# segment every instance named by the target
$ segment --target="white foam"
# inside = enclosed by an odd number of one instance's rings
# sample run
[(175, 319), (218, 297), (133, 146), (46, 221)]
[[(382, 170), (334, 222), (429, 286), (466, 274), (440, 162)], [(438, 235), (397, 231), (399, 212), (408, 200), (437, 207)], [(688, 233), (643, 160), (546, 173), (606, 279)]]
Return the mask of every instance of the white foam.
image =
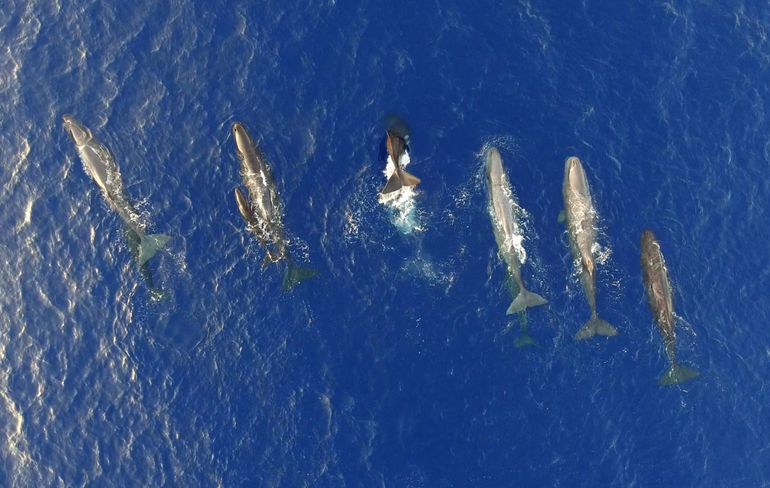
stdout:
[[(402, 233), (409, 234), (424, 230), (419, 221), (419, 216), (415, 201), (415, 197), (418, 193), (415, 186), (405, 186), (398, 190), (385, 195), (379, 194), (379, 202), (392, 210), (392, 222)], [(395, 173), (395, 165), (391, 157), (388, 156), (386, 168), (383, 172), (387, 181)], [(400, 160), (402, 168), (408, 167), (410, 161), (409, 153), (405, 151)]]

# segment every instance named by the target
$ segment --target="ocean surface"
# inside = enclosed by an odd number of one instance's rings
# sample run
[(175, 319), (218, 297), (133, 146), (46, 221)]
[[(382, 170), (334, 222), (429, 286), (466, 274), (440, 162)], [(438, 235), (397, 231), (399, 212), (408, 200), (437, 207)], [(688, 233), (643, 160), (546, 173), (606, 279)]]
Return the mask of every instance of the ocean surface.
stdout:
[[(571, 486), (770, 487), (770, 6), (763, 2), (653, 1), (230, 2), (124, 2), (9, 0), (0, 13), (0, 486), (444, 487)], [(238, 212), (232, 192), (242, 182), (230, 125), (242, 121), (267, 156), (278, 184), (292, 257), (321, 274), (287, 292), (280, 290), (285, 264), (261, 268), (263, 251)], [(583, 160), (599, 218), (598, 311), (620, 331), (615, 338), (572, 339), (590, 314), (559, 216), (565, 158), (574, 154)], [(71, 113), (113, 152), (129, 196), (149, 232), (171, 234), (168, 246), (149, 262), (153, 280), (166, 297), (155, 300), (128, 247), (123, 224), (86, 171), (61, 121)], [(483, 153), (498, 146), (521, 212), (527, 260), (521, 271), (527, 287), (549, 299), (548, 305), (506, 317), (511, 298), (489, 218)], [(657, 384), (669, 363), (647, 303), (640, 270), (640, 236), (645, 227), (655, 231), (668, 264), (677, 315), (677, 359), (701, 372), (693, 381), (663, 388)], [(385, 129), (395, 116), (409, 127), (409, 171), (423, 180), (400, 208), (378, 201), (386, 171)], [(539, 345), (514, 347), (524, 326)]]

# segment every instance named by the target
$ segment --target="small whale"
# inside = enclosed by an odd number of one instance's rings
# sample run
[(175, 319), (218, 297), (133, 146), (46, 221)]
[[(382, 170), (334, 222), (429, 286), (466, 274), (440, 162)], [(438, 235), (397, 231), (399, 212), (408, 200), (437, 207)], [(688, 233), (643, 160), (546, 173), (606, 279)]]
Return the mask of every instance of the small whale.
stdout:
[(508, 178), (502, 165), (502, 161), (499, 151), (495, 148), (491, 148), (487, 154), (486, 165), (490, 216), (500, 255), (507, 267), (510, 278), (518, 286), (518, 293), (507, 310), (507, 315), (523, 311), (527, 308), (546, 304), (547, 300), (537, 294), (526, 289), (522, 280), (520, 268), (526, 258), (525, 252), (521, 244), (523, 236), (513, 210), (520, 208), (513, 196)]
[(252, 232), (256, 237), (258, 241), (263, 248), (267, 248), (267, 236), (260, 226), (250, 202), (240, 187), (236, 187), (234, 192), (239, 211), (246, 222), (248, 230)]
[(139, 266), (141, 274), (147, 282), (148, 286), (155, 296), (160, 296), (160, 291), (154, 288), (147, 261), (166, 245), (170, 236), (163, 234), (145, 234), (139, 215), (130, 203), (125, 193), (124, 187), (120, 173), (111, 152), (94, 138), (91, 131), (71, 115), (63, 115), (63, 124), (74, 142), (81, 160), (87, 172), (94, 180), (102, 191), (106, 199), (124, 222), (127, 233), (127, 241), (132, 254)]
[(597, 229), (596, 224), (596, 214), (591, 197), (586, 174), (578, 157), (568, 157), (565, 162), (565, 173), (563, 185), (563, 196), (565, 209), (559, 220), (565, 220), (570, 241), (570, 246), (574, 259), (580, 263), (580, 277), (591, 312), (591, 317), (574, 336), (576, 340), (587, 339), (595, 335), (612, 336), (617, 335), (617, 329), (612, 325), (599, 317), (596, 310), (595, 266), (593, 252), (596, 242)]
[(253, 140), (241, 123), (236, 122), (231, 126), (236, 145), (236, 151), (241, 164), (241, 177), (250, 197), (250, 201), (239, 187), (235, 189), (235, 197), (239, 210), (247, 224), (248, 228), (256, 237), (261, 246), (265, 249), (266, 254), (262, 264), (263, 269), (269, 264), (286, 260), (288, 266), (283, 282), (284, 290), (289, 289), (300, 282), (316, 276), (317, 270), (299, 267), (288, 255), (288, 242), (285, 236), (283, 222), (283, 208), (271, 170), (259, 147)]
[(645, 230), (641, 237), (641, 263), (644, 285), (647, 292), (648, 302), (654, 318), (663, 337), (666, 353), (671, 363), (670, 367), (659, 380), (659, 385), (669, 385), (683, 382), (699, 376), (699, 372), (676, 362), (675, 353), (675, 324), (676, 320), (674, 312), (671, 286), (668, 276), (668, 271), (659, 244), (651, 230)]
[(380, 193), (383, 195), (397, 191), (405, 186), (417, 186), (422, 180), (402, 169), (400, 160), (406, 150), (406, 144), (405, 139), (394, 130), (389, 129), (386, 133), (386, 142), (387, 150), (395, 168), (393, 173)]

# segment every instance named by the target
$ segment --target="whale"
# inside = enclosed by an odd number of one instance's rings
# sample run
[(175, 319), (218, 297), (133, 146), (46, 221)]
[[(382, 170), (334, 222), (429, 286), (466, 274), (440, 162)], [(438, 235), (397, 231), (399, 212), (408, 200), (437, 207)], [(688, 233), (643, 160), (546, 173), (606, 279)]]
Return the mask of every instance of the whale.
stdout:
[(283, 280), (283, 287), (285, 291), (299, 283), (317, 275), (317, 270), (298, 266), (288, 254), (288, 241), (285, 235), (283, 220), (283, 205), (277, 190), (271, 169), (259, 146), (255, 143), (242, 123), (236, 121), (232, 126), (232, 132), (236, 147), (236, 153), (239, 160), (242, 180), (249, 197), (238, 187), (235, 191), (235, 200), (241, 214), (247, 224), (247, 228), (256, 238), (265, 252), (262, 269), (270, 264), (286, 261), (287, 270)]
[(72, 116), (68, 114), (63, 116), (63, 125), (75, 144), (79, 157), (83, 164), (86, 171), (96, 183), (101, 190), (104, 197), (121, 219), (126, 228), (128, 245), (132, 255), (139, 266), (142, 275), (148, 283), (148, 287), (154, 292), (160, 292), (154, 288), (147, 263), (169, 241), (169, 236), (164, 234), (146, 234), (139, 215), (128, 199), (119, 169), (111, 152), (93, 136), (92, 131)]
[[(503, 166), (501, 155), (497, 149), (493, 147), (488, 151), (485, 164), (487, 180), (488, 207), (494, 235), (498, 248), (498, 254), (502, 259), (506, 266), (509, 282), (516, 287), (511, 289), (515, 295), (506, 312), (508, 315), (523, 312), (528, 308), (546, 304), (547, 300), (538, 294), (526, 289), (521, 276), (521, 267), (526, 259), (526, 253), (522, 245), (523, 237), (515, 211), (520, 208), (512, 192), (509, 180)], [(516, 346), (530, 345), (534, 344), (534, 340), (523, 330), (522, 336), (516, 340)]]
[(663, 385), (671, 385), (690, 380), (698, 376), (699, 372), (687, 366), (677, 363), (675, 353), (675, 328), (676, 318), (674, 310), (671, 284), (668, 275), (668, 270), (659, 243), (651, 230), (645, 229), (641, 237), (641, 265), (643, 273), (643, 282), (647, 293), (648, 303), (655, 321), (663, 338), (666, 354), (670, 362), (670, 368), (660, 377), (658, 384)]
[(597, 229), (596, 223), (597, 215), (593, 204), (585, 171), (579, 158), (574, 156), (566, 159), (564, 172), (563, 191), (564, 209), (558, 220), (565, 222), (570, 243), (570, 247), (574, 260), (580, 264), (580, 278), (591, 313), (591, 317), (578, 331), (574, 337), (577, 340), (587, 339), (596, 335), (607, 336), (617, 336), (617, 329), (612, 325), (599, 317), (596, 308), (596, 271), (593, 253), (596, 245)]
[(527, 257), (521, 243), (523, 236), (518, 222), (515, 215), (515, 210), (520, 208), (513, 195), (509, 180), (503, 166), (501, 155), (496, 148), (491, 148), (488, 152), (486, 160), (487, 189), (488, 193), (490, 219), (498, 248), (499, 254), (506, 265), (510, 278), (517, 287), (518, 293), (507, 310), (507, 314), (522, 312), (527, 308), (546, 304), (547, 300), (537, 294), (526, 289), (521, 276), (521, 266)]
[(403, 186), (417, 186), (422, 180), (404, 170), (401, 166), (400, 161), (406, 150), (406, 142), (404, 138), (393, 129), (386, 130), (386, 145), (388, 154), (393, 163), (395, 169), (380, 193), (384, 195), (400, 190)]

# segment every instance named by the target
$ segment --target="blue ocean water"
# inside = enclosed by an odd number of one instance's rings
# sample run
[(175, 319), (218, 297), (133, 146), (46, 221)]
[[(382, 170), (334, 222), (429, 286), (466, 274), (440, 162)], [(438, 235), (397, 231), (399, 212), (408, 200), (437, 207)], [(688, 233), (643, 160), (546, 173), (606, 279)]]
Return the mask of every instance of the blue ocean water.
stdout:
[[(754, 2), (435, 2), (51, 2), (10, 0), (0, 11), (0, 206), (0, 486), (770, 486), (769, 345), (770, 114), (770, 7)], [(229, 125), (242, 121), (260, 143), (277, 179), (294, 257), (321, 270), (320, 276), (283, 294), (281, 267), (260, 268), (263, 252), (245, 227), (231, 194), (241, 178)], [(598, 268), (598, 308), (618, 329), (618, 337), (577, 342), (572, 338), (589, 313), (558, 216), (565, 157), (578, 154), (586, 167), (601, 226), (600, 240), (606, 259)], [(66, 112), (78, 117), (114, 153), (130, 197), (152, 230), (172, 235), (168, 248), (150, 262), (154, 279), (169, 296), (154, 302), (128, 250), (121, 222), (85, 171), (61, 122)], [(498, 146), (519, 203), (526, 211), (526, 283), (551, 301), (521, 318), (504, 315), (510, 301), (487, 210), (482, 151)], [(641, 284), (639, 236), (649, 226), (659, 238), (675, 289), (678, 358), (701, 372), (696, 380), (666, 389), (656, 384), (668, 363)], [(423, 179), (413, 199), (417, 229), (405, 230), (376, 196), (385, 181), (385, 129), (392, 114), (410, 125), (410, 171)], [(514, 348), (522, 319), (540, 346)]]

